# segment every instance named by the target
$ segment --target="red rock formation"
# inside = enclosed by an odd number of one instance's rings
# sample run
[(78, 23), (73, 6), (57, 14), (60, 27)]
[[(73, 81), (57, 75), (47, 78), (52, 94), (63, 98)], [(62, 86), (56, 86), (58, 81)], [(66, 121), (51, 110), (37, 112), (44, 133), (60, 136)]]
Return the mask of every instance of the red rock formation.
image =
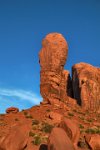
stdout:
[(15, 107), (11, 107), (6, 109), (6, 113), (9, 113), (7, 114), (12, 113), (18, 113), (19, 111), (19, 109)]
[(27, 125), (23, 124), (24, 125), (18, 125), (20, 126), (17, 125), (11, 128), (11, 129), (7, 135), (1, 138), (3, 139), (0, 139), (0, 150), (24, 150), (24, 149), (27, 145), (29, 133), (29, 130)]
[(75, 149), (71, 141), (64, 130), (60, 128), (53, 128), (53, 129), (49, 137), (48, 144), (48, 150), (68, 150), (66, 149), (71, 150), (75, 150)]
[(77, 122), (67, 118), (64, 118), (59, 125), (59, 127), (63, 128), (67, 134), (68, 136), (71, 140), (76, 148), (77, 150), (77, 145), (79, 140), (80, 134), (80, 130), (77, 123), (75, 123)]
[(52, 122), (56, 123), (60, 123), (63, 117), (64, 116), (60, 114), (52, 111), (48, 114), (49, 118), (53, 121)]
[(100, 135), (99, 134), (96, 134), (92, 135), (86, 135), (85, 137), (86, 141), (92, 150), (100, 150)]
[(78, 100), (77, 101), (83, 108), (88, 110), (99, 111), (100, 109), (100, 69), (92, 66), (93, 65), (91, 65), (84, 63), (80, 63), (75, 65), (72, 67), (73, 82), (73, 86), (74, 98)]
[(70, 81), (71, 83), (69, 72), (64, 70), (64, 64), (65, 66), (68, 50), (68, 46), (66, 41), (62, 35), (57, 33), (50, 33), (52, 34), (48, 34), (42, 42), (42, 48), (39, 54), (39, 60), (41, 68), (40, 77), (40, 83), (41, 81), (40, 88), (40, 92), (44, 100), (48, 100), (52, 98), (54, 100), (56, 99), (64, 101), (65, 97), (67, 96), (66, 92), (69, 94), (67, 95), (72, 95), (71, 86)]

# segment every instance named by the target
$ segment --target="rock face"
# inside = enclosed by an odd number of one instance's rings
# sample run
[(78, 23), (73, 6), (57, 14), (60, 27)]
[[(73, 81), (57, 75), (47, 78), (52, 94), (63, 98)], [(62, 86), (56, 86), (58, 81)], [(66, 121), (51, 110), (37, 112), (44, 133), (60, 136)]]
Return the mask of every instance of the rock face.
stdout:
[(52, 111), (48, 114), (49, 116), (49, 117), (53, 122), (57, 123), (61, 122), (61, 121), (63, 117), (64, 116), (60, 114)]
[(12, 127), (12, 128), (8, 134), (4, 137), (2, 137), (2, 139), (0, 141), (0, 150), (25, 150), (23, 149), (27, 147), (27, 143), (29, 134), (27, 133), (29, 133), (27, 125), (19, 125), (21, 126), (16, 126)]
[(91, 65), (84, 63), (78, 63), (80, 64), (75, 64), (72, 68), (72, 77), (73, 75), (72, 80), (73, 86), (74, 98), (77, 99), (78, 104), (80, 104), (83, 108), (87, 110), (98, 111), (100, 110), (100, 69), (92, 66), (93, 65)]
[(96, 111), (100, 112), (100, 68), (92, 67), (94, 66), (85, 63), (81, 63), (77, 64), (72, 67), (72, 80), (71, 80), (69, 72), (66, 70), (64, 70), (64, 66), (66, 62), (68, 51), (68, 46), (66, 41), (62, 35), (58, 33), (50, 33), (43, 39), (42, 44), (42, 48), (40, 51), (39, 56), (39, 60), (41, 69), (40, 74), (40, 92), (42, 96), (44, 101), (42, 102), (47, 103), (49, 103), (48, 102), (52, 104), (59, 103), (59, 101), (65, 102), (67, 103), (74, 104), (75, 106), (76, 102), (75, 99), (76, 99), (78, 104), (82, 106), (83, 109), (87, 110)]
[(12, 113), (18, 113), (19, 111), (19, 109), (15, 107), (11, 107), (6, 109), (6, 113), (9, 113), (7, 114)]
[[(67, 95), (71, 96), (72, 94), (71, 81), (70, 77), (69, 72), (64, 70), (64, 66), (66, 62), (68, 50), (68, 46), (66, 41), (62, 35), (57, 33), (50, 33), (43, 39), (42, 44), (42, 48), (40, 51), (39, 56), (39, 60), (41, 68), (40, 77), (40, 92), (43, 98), (43, 99), (48, 101), (50, 99), (59, 100), (64, 101), (64, 100)], [(69, 94), (66, 94), (67, 93)]]
[(96, 134), (92, 135), (86, 135), (86, 138), (85, 136), (86, 141), (92, 150), (100, 150), (100, 135)]
[(60, 128), (53, 128), (53, 129), (49, 137), (48, 144), (48, 150), (68, 150), (66, 149), (71, 150), (75, 150), (73, 145), (71, 141), (64, 130)]
[(76, 148), (79, 140), (80, 134), (80, 130), (77, 123), (74, 121), (67, 118), (64, 118), (59, 125), (59, 128), (60, 126), (63, 130), (64, 129), (68, 136), (71, 140), (73, 143)]

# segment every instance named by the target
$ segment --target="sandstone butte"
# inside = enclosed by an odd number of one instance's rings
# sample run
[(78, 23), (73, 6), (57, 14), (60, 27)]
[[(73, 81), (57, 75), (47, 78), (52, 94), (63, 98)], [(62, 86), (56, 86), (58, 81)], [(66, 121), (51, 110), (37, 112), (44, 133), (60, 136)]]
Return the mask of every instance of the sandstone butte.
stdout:
[(94, 66), (85, 63), (81, 63), (77, 64), (72, 67), (72, 80), (71, 80), (69, 72), (66, 70), (64, 70), (64, 66), (66, 62), (68, 53), (68, 45), (66, 41), (62, 35), (57, 33), (53, 33), (49, 34), (43, 39), (42, 44), (42, 49), (40, 50), (39, 57), (41, 69), (40, 74), (40, 91), (44, 101), (48, 101), (52, 103), (57, 101), (61, 101), (68, 102), (68, 101), (70, 97), (76, 99), (77, 103), (83, 108), (87, 110), (98, 111), (99, 111), (100, 107), (100, 68), (92, 67)]
[(68, 52), (68, 45), (65, 39), (61, 34), (57, 33), (50, 33), (43, 39), (42, 43), (42, 47), (39, 53), (39, 61), (41, 69), (40, 72), (40, 92), (43, 98), (43, 100), (40, 104), (29, 109), (25, 110), (19, 112), (19, 109), (14, 107), (9, 108), (6, 110), (6, 114), (0, 114), (0, 150), (100, 150), (100, 68), (95, 67), (89, 64), (81, 62), (81, 63), (73, 65), (72, 70), (72, 79), (69, 72), (69, 71), (64, 69), (64, 66), (67, 60)]

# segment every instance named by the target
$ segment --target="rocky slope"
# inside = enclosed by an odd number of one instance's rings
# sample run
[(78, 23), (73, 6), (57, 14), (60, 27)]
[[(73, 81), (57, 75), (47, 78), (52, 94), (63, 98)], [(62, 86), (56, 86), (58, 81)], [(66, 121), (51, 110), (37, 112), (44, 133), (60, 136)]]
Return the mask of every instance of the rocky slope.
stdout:
[(100, 68), (97, 68), (85, 63), (76, 64), (72, 68), (72, 80), (68, 71), (63, 69), (66, 62), (68, 50), (68, 46), (66, 41), (62, 35), (57, 33), (51, 33), (45, 37), (42, 43), (42, 49), (40, 50), (39, 57), (41, 69), (40, 74), (40, 91), (43, 98), (43, 102), (39, 105), (23, 111), (19, 112), (19, 109), (12, 107), (7, 109), (6, 112), (8, 114), (0, 114), (0, 150), (100, 150), (100, 89)]

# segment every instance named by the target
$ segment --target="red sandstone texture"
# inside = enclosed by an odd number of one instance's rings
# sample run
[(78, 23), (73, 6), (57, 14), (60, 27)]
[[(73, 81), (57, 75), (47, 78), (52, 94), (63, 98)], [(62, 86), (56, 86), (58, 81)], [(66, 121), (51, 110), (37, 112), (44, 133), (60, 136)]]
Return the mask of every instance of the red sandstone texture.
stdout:
[(78, 105), (79, 103), (82, 107), (83, 108), (87, 110), (98, 111), (100, 111), (100, 68), (92, 67), (94, 66), (84, 63), (78, 63), (80, 64), (75, 64), (72, 69), (72, 73), (73, 77), (72, 81), (73, 87), (74, 98), (77, 99)]
[(88, 135), (84, 138), (86, 138), (86, 141), (89, 145), (92, 150), (99, 150), (100, 148), (100, 136), (97, 134), (93, 135)]
[(68, 71), (64, 70), (64, 65), (66, 61), (67, 57), (68, 46), (66, 41), (62, 35), (57, 33), (53, 33), (48, 35), (47, 35), (42, 44), (42, 48), (39, 54), (41, 70), (40, 74), (41, 76), (40, 92), (43, 97), (44, 101), (40, 105), (34, 106), (32, 108), (19, 112), (19, 109), (15, 108), (16, 107), (6, 109), (6, 114), (0, 114), (0, 150), (68, 150), (100, 150), (100, 99), (99, 95), (100, 89), (100, 69), (84, 63), (77, 64), (73, 66), (72, 81), (71, 80), (70, 75)]
[(27, 145), (28, 137), (29, 133), (29, 129), (27, 125), (25, 124), (23, 125), (21, 125), (17, 126), (19, 125), (14, 125), (11, 129), (7, 134), (7, 135), (1, 138), (0, 143), (0, 150), (21, 150), (25, 149), (25, 148)]
[(68, 136), (71, 140), (76, 148), (79, 140), (80, 135), (80, 131), (78, 126), (76, 122), (77, 121), (70, 120), (72, 119), (64, 118), (59, 125), (59, 127), (63, 128), (66, 132)]
[(42, 44), (42, 49), (40, 50), (39, 57), (41, 69), (40, 76), (40, 91), (42, 96), (44, 100), (51, 100), (51, 99), (55, 100), (55, 99), (63, 101), (66, 99), (67, 95), (67, 94), (71, 96), (72, 94), (71, 81), (70, 77), (69, 72), (64, 70), (64, 66), (66, 62), (68, 50), (68, 46), (66, 41), (62, 35), (57, 33), (52, 33), (50, 34), (49, 34), (43, 39)]
[[(57, 33), (53, 33), (49, 34), (43, 39), (42, 44), (42, 49), (40, 50), (39, 57), (41, 69), (40, 76), (40, 92), (45, 102), (45, 100), (52, 104), (59, 103), (58, 101), (63, 101), (63, 102), (75, 104), (75, 99), (78, 104), (82, 106), (83, 109), (88, 110), (96, 111), (100, 111), (100, 68), (92, 67), (94, 66), (85, 63), (81, 63), (77, 64), (72, 67), (72, 80), (71, 80), (69, 72), (66, 70), (64, 70), (64, 66), (66, 62), (68, 51), (68, 46), (66, 41), (62, 35)], [(73, 97), (74, 99), (71, 98)]]
[(64, 130), (61, 128), (54, 128), (51, 133), (49, 137), (48, 144), (48, 150), (68, 150), (66, 149), (71, 150), (75, 150), (75, 149), (71, 141)]
[(7, 114), (12, 113), (18, 113), (19, 111), (19, 109), (15, 107), (11, 107), (6, 109), (6, 113), (9, 113)]
[[(11, 114), (0, 115), (0, 150), (10, 150), (15, 149), (21, 150), (19, 149), (27, 150), (47, 150), (47, 147), (50, 147), (51, 143), (53, 142), (54, 147), (57, 148), (59, 144), (61, 148), (62, 146), (63, 148), (63, 143), (68, 145), (66, 146), (71, 147), (69, 146), (74, 147), (75, 150), (91, 150), (91, 149), (88, 145), (88, 144), (92, 146), (90, 147), (95, 147), (100, 148), (99, 144), (100, 142), (100, 117), (98, 113), (91, 113), (87, 112), (80, 107), (75, 105), (75, 107), (70, 107), (70, 105), (64, 105), (62, 101), (62, 105), (55, 105), (47, 104), (43, 105), (35, 106), (27, 110), (22, 111), (17, 113), (9, 113)], [(53, 129), (58, 128), (56, 136), (55, 134), (52, 130)], [(61, 139), (61, 133), (65, 133), (63, 134)], [(88, 134), (90, 135), (88, 139)], [(93, 138), (96, 136), (98, 138)]]

